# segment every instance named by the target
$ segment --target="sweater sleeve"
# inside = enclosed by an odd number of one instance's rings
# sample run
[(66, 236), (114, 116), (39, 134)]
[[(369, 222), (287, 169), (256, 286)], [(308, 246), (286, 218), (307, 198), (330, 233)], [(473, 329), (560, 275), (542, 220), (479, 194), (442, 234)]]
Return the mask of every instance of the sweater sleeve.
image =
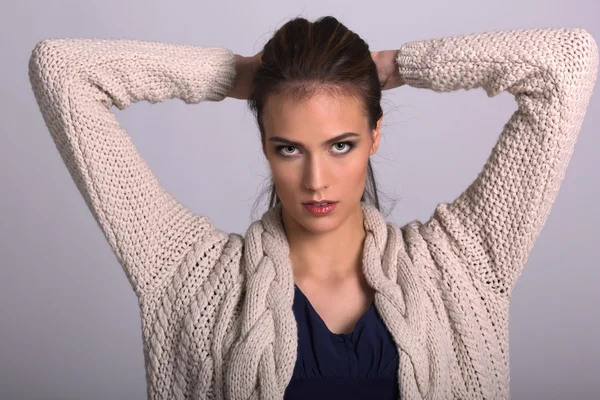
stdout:
[(549, 214), (568, 166), (592, 93), (598, 71), (598, 46), (590, 34), (582, 29), (542, 28), (496, 31), (412, 42), (401, 47), (397, 60), (401, 75), (408, 85), (443, 92), (482, 87), (490, 98), (506, 90), (515, 97), (517, 108), (505, 125), (483, 168), (474, 181), (452, 203), (439, 203), (427, 226), (435, 225), (436, 231), (447, 238), (466, 265), (495, 292), (509, 295), (527, 260), (530, 252)]
[(227, 49), (123, 39), (96, 39), (57, 38), (40, 41), (33, 49), (29, 62), (29, 77), (34, 94), (46, 125), (69, 172), (137, 294), (158, 286), (173, 274), (193, 245), (222, 239), (225, 234), (215, 229), (208, 218), (195, 214), (174, 199), (160, 184), (138, 152), (133, 142), (109, 108), (114, 105), (121, 110), (138, 101), (145, 100), (153, 104), (171, 98), (179, 98), (188, 104), (223, 100), (232, 86), (236, 74), (233, 53)]

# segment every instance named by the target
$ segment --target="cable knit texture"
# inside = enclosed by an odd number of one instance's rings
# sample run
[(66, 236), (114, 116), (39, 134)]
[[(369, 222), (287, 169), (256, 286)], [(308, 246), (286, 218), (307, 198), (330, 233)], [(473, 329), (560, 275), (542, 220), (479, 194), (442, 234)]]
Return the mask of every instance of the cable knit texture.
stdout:
[[(148, 397), (152, 399), (282, 399), (297, 357), (297, 327), (292, 310), (294, 286), (288, 244), (281, 220), (281, 206), (269, 210), (242, 235), (219, 231), (208, 218), (187, 209), (163, 189), (110, 109), (113, 105), (122, 110), (138, 101), (158, 102), (176, 97), (188, 104), (224, 100), (236, 77), (234, 54), (227, 49), (123, 39), (53, 38), (36, 43), (29, 62), (30, 81), (45, 122), (64, 163), (123, 268), (140, 302)], [(508, 315), (510, 295), (550, 211), (569, 163), (594, 87), (598, 66), (598, 46), (587, 30), (542, 28), (497, 31), (410, 42), (401, 46), (397, 61), (401, 75), (409, 86), (443, 92), (482, 87), (490, 98), (506, 90), (515, 97), (517, 108), (504, 127), (484, 167), (472, 184), (454, 202), (440, 203), (426, 222), (415, 220), (401, 227), (386, 221), (374, 207), (362, 202), (365, 232), (363, 268), (368, 284), (375, 289), (375, 304), (399, 350), (399, 384), (402, 399), (509, 399)]]

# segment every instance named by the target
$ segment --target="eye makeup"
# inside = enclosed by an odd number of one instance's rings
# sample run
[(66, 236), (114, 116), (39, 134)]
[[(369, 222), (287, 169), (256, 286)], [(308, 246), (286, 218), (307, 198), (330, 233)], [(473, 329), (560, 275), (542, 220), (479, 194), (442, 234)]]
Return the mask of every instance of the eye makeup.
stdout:
[[(345, 141), (341, 142), (334, 143), (331, 147), (342, 144), (346, 146), (348, 150), (341, 152), (333, 151), (332, 153), (337, 156), (341, 156), (349, 153), (356, 145), (357, 141)], [(275, 147), (275, 151), (280, 155), (287, 158), (295, 156), (295, 154), (284, 154), (283, 150), (292, 148), (293, 149), (298, 149), (298, 146), (288, 145), (281, 145)]]

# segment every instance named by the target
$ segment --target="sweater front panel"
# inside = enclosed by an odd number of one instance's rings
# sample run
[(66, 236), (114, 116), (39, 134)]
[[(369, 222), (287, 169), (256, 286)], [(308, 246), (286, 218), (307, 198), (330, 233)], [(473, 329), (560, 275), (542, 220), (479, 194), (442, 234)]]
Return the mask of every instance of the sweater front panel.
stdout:
[[(387, 223), (374, 207), (362, 202), (366, 228), (373, 240), (365, 240), (363, 266), (368, 283), (376, 290), (374, 305), (390, 333), (398, 352), (397, 379), (402, 398), (469, 398), (475, 393), (487, 393), (488, 398), (508, 398), (509, 360), (506, 346), (508, 303), (492, 292), (462, 265), (455, 252), (439, 234), (439, 228), (433, 218), (426, 226), (416, 221), (400, 229), (392, 223)], [(250, 277), (245, 269), (244, 252), (252, 251), (244, 243), (256, 239), (250, 229), (245, 239), (235, 234), (216, 236), (212, 245), (198, 246), (196, 256), (206, 257), (213, 251), (220, 255), (213, 271), (205, 277), (205, 286), (193, 287), (196, 262), (192, 256), (170, 286), (156, 292), (153, 301), (144, 303), (144, 342), (151, 344), (146, 358), (149, 372), (148, 385), (182, 387), (182, 393), (201, 393), (208, 398), (264, 398), (273, 395), (271, 389), (283, 397), (297, 359), (297, 323), (293, 315), (293, 302), (288, 304), (291, 317), (277, 320), (274, 314), (281, 311), (268, 305), (269, 283), (273, 284), (274, 273), (260, 271)], [(276, 207), (252, 225), (261, 227), (260, 236), (265, 237), (263, 225), (275, 227), (274, 233), (283, 234), (282, 225), (277, 223), (281, 210)], [(277, 338), (292, 343), (290, 353), (280, 353), (275, 351)], [(261, 283), (260, 289), (253, 293), (248, 286), (249, 281)], [(273, 298), (273, 304), (285, 304), (285, 298)], [(252, 316), (253, 325), (244, 320), (244, 312)], [(289, 371), (282, 378), (276, 371)], [(433, 257), (429, 249), (434, 247), (438, 249)], [(246, 388), (247, 392), (237, 393), (240, 387)], [(292, 277), (290, 268), (285, 276)]]

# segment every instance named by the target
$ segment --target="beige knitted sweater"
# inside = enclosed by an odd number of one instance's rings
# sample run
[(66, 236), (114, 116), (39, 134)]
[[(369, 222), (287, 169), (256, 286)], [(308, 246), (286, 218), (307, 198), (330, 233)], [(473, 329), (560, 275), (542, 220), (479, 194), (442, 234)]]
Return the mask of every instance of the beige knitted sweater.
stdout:
[[(118, 259), (138, 297), (141, 314), (148, 397), (152, 399), (282, 399), (297, 357), (297, 327), (292, 309), (294, 285), (286, 237), (282, 228), (280, 208), (271, 209), (251, 225), (244, 237), (215, 229), (208, 218), (191, 212), (163, 189), (110, 109), (114, 106), (121, 110), (140, 100), (154, 103), (176, 97), (188, 104), (223, 100), (237, 76), (231, 50), (123, 39), (53, 38), (39, 42), (32, 51), (29, 66), (30, 81), (43, 117), (67, 168)], [(376, 290), (375, 305), (395, 341), (399, 354), (399, 384), (402, 399), (507, 399), (509, 395), (508, 316), (510, 293), (546, 220), (563, 179), (595, 84), (598, 66), (598, 45), (586, 30), (545, 28), (498, 31), (411, 42), (401, 46), (397, 60), (402, 77), (410, 86), (442, 92), (482, 87), (490, 98), (505, 90), (514, 95), (518, 108), (509, 119), (478, 178), (452, 203), (440, 203), (426, 222), (413, 221), (401, 227), (386, 221), (374, 207), (362, 203), (366, 233), (362, 265), (369, 284)]]

